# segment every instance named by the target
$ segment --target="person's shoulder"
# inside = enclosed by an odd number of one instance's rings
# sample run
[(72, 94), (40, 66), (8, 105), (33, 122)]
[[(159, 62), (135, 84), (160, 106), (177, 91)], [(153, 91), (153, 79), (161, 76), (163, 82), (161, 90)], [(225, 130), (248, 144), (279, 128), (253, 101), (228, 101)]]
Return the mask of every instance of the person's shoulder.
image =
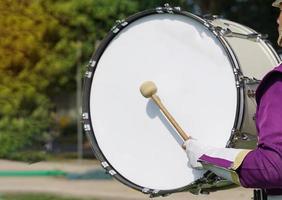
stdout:
[(272, 70), (266, 74), (260, 83), (257, 89), (256, 94), (256, 98), (258, 104), (263, 94), (272, 86), (276, 83), (281, 83), (282, 81), (282, 63), (276, 67)]

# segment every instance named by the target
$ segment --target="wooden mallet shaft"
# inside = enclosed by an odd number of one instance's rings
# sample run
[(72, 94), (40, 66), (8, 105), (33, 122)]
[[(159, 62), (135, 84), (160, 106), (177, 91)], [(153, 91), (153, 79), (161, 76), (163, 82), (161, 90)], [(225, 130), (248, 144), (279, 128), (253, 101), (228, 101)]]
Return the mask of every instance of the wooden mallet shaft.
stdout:
[(145, 81), (140, 87), (140, 91), (143, 96), (147, 98), (151, 98), (156, 104), (160, 109), (166, 117), (174, 127), (185, 142), (187, 140), (191, 137), (184, 132), (184, 131), (172, 116), (165, 107), (158, 96), (157, 94), (156, 96), (157, 89), (156, 85), (151, 81)]

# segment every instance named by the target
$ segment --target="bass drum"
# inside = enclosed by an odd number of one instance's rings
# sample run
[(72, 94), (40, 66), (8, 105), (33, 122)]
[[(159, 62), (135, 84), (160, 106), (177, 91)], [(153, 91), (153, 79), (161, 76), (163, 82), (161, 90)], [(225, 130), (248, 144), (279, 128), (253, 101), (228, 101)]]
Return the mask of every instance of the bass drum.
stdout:
[(132, 16), (116, 25), (103, 41), (91, 59), (85, 77), (83, 97), (83, 115), (84, 129), (92, 144), (96, 157), (101, 161), (101, 165), (116, 179), (130, 187), (152, 196), (157, 196), (187, 190), (197, 193), (206, 189), (231, 184), (204, 171), (194, 170), (188, 167), (186, 154), (181, 147), (183, 142), (176, 132), (153, 102), (144, 98), (139, 91), (140, 85), (147, 80), (153, 80), (158, 86), (158, 93), (164, 103), (182, 127), (186, 131), (199, 140), (213, 146), (224, 147), (254, 146), (249, 144), (251, 139), (242, 137), (241, 130), (249, 135), (256, 135), (256, 130), (248, 118), (255, 110), (252, 103), (248, 102), (247, 91), (248, 81), (256, 83), (265, 73), (278, 64), (278, 57), (271, 47), (255, 32), (248, 28), (230, 21), (219, 19), (204, 19), (179, 9), (166, 6), (138, 13)]

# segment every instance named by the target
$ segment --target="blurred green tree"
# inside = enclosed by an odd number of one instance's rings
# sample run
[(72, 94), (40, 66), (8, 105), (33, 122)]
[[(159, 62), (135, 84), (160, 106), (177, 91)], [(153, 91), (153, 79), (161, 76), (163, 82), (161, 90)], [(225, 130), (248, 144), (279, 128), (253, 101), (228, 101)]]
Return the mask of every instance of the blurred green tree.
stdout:
[(50, 125), (50, 120), (49, 111), (51, 107), (50, 99), (44, 93), (49, 81), (48, 74), (46, 74), (48, 67), (43, 72), (38, 66), (41, 60), (48, 52), (48, 43), (42, 40), (48, 28), (56, 25), (56, 21), (46, 14), (38, 2), (22, 1), (11, 1), (5, 0), (0, 2), (0, 55), (0, 140), (0, 156), (3, 157), (9, 156), (25, 146), (37, 144), (48, 129)]
[(83, 64), (87, 62), (95, 46), (95, 42), (101, 40), (110, 28), (118, 18), (123, 18), (137, 10), (137, 4), (129, 0), (80, 0), (82, 1), (70, 0), (66, 1), (62, 0), (19, 0), (15, 1), (3, 0), (0, 4), (0, 108), (0, 157), (8, 157), (12, 154), (20, 150), (37, 146), (41, 148), (44, 141), (53, 131), (51, 130), (57, 130), (54, 115), (56, 108), (53, 99), (58, 95), (75, 90), (76, 85), (75, 82), (76, 67), (79, 62)]

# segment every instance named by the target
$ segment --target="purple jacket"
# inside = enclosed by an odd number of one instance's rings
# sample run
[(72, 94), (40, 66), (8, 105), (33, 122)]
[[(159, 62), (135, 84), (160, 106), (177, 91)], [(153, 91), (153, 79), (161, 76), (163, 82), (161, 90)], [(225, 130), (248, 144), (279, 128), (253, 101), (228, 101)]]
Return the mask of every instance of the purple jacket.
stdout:
[(250, 188), (262, 188), (267, 189), (267, 193), (271, 195), (277, 194), (282, 195), (282, 64), (281, 64), (265, 76), (259, 86), (256, 92), (257, 109), (256, 118), (256, 124), (258, 132), (258, 144), (257, 148), (249, 153), (245, 158), (241, 166), (238, 170), (241, 185)]

